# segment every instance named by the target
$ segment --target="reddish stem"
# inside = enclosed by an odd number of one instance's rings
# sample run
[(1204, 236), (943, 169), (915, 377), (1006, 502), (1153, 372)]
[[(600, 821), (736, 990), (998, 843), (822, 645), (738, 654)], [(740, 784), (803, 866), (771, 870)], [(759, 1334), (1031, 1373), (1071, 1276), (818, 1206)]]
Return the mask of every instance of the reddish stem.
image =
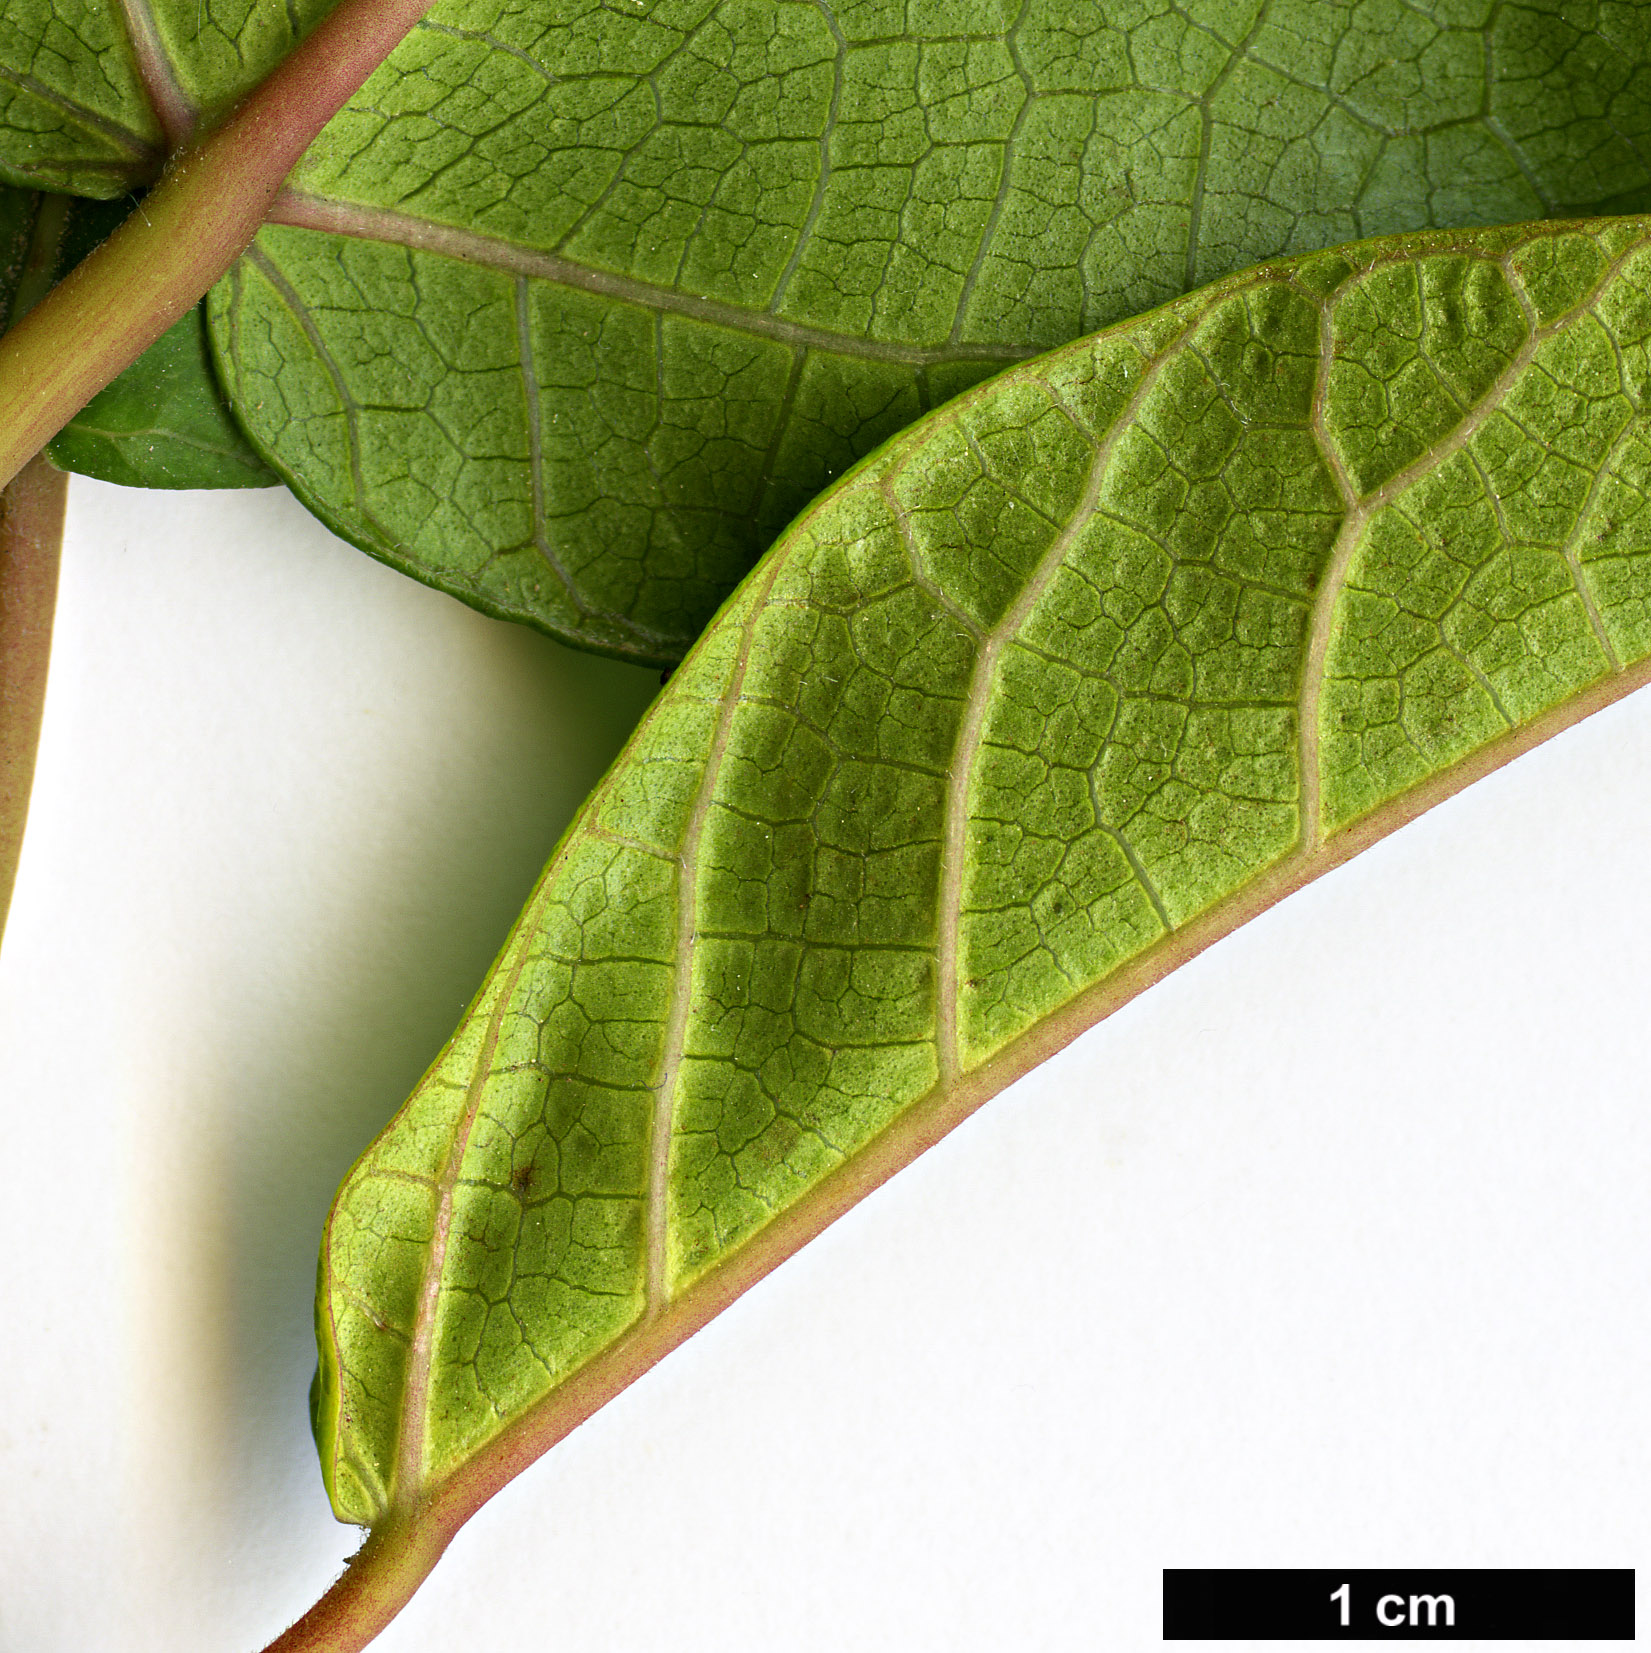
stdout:
[(77, 267), (0, 342), (0, 484), (6, 483), (96, 393), (193, 306), (251, 241), (284, 181), (310, 142), (429, 7), (433, 0), (342, 0), (342, 4), (216, 129), (168, 164), (158, 185), (113, 236)]
[(37, 455), (0, 494), (0, 929), (2, 933), (16, 877), (29, 804), (49, 660), (66, 499), (67, 477)]
[(264, 1653), (352, 1653), (367, 1646), (385, 1628), (416, 1591), (446, 1547), (457, 1527), (415, 1517), (374, 1529), (328, 1593), (297, 1622), (270, 1644)]

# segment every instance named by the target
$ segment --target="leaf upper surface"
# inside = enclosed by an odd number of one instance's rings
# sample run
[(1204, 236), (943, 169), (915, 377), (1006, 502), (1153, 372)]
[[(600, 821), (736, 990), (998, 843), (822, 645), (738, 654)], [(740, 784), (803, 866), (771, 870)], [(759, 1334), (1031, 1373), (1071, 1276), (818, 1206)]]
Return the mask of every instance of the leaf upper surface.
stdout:
[[(265, 486), (278, 483), (247, 442), (225, 400), (208, 348), (204, 310), (198, 304), (100, 393), (45, 446), (56, 467), (131, 486), (194, 488)], [(131, 201), (104, 203), (0, 185), (0, 333), (16, 320), (12, 313), (26, 270), (31, 270), (34, 301), (110, 234), (132, 208)]]
[(280, 482), (248, 444), (218, 388), (208, 342), (204, 311), (197, 305), (98, 395), (46, 446), (52, 462), (61, 469), (128, 486), (189, 489), (274, 486)]
[(1415, 6), (1395, 0), (1134, 0), (1117, 5), (681, 0), (625, 7), (547, 0), (443, 0), (313, 147), (295, 178), (299, 194), (214, 298), (215, 339), (242, 416), (264, 453), (334, 528), (384, 558), (480, 606), (590, 647), (661, 663), (676, 658), (761, 549), (820, 488), (913, 418), (1006, 363), (1094, 330), (1253, 261), (1363, 235), (1534, 218), (1651, 188), (1651, 12), (1505, 0)]
[(800, 1211), (888, 1130), (1048, 1051), (1048, 1027), (1093, 1021), (1113, 983), (1146, 980), (1200, 926), (1213, 934), (1337, 859), (1426, 788), (1457, 785), (1481, 755), (1574, 703), (1644, 681), (1651, 632), (1651, 219), (1403, 236), (1274, 263), (1014, 369), (924, 419), (841, 480), (784, 535), (697, 644), (565, 837), (457, 1035), (340, 1189), (323, 1243), (317, 1434), (336, 1513), (367, 1524), (439, 1487), (603, 1350), (704, 1298), (775, 1219)]
[[(58, 468), (127, 486), (174, 488), (267, 487), (279, 483), (249, 444), (225, 399), (209, 350), (204, 305), (197, 305), (101, 391), (47, 444), (47, 454)], [(103, 241), (136, 206), (131, 198), (112, 203), (75, 199), (66, 205), (55, 261), (55, 279), (59, 279)]]

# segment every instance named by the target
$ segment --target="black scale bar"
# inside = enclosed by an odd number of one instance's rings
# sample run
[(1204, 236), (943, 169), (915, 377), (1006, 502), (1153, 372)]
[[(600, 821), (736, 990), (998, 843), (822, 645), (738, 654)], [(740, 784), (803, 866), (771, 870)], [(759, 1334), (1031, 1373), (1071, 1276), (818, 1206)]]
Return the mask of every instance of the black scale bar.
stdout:
[(1634, 1639), (1634, 1570), (1225, 1570), (1165, 1569), (1163, 1576), (1163, 1640), (1630, 1640)]

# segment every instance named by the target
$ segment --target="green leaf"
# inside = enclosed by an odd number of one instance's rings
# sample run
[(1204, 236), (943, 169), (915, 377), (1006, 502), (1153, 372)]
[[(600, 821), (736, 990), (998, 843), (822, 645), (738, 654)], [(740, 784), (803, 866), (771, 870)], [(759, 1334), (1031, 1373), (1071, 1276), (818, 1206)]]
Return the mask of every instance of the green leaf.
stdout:
[(143, 356), (94, 398), (46, 447), (58, 468), (129, 486), (172, 488), (266, 487), (280, 483), (247, 442), (217, 385), (202, 308), (198, 305), (163, 335)]
[[(49, 457), (60, 468), (131, 486), (206, 488), (266, 486), (278, 483), (249, 445), (223, 396), (210, 355), (203, 308), (198, 305), (103, 391), (46, 446)], [(10, 324), (12, 305), (31, 259), (37, 267), (35, 298), (88, 254), (135, 208), (134, 198), (104, 204), (0, 186), (0, 333)]]
[(142, 74), (118, 7), (98, 0), (26, 0), (0, 15), (0, 179), (19, 185), (108, 198), (155, 177), (165, 153), (161, 125), (145, 93)]
[(1397, 236), (1250, 271), (1005, 374), (931, 415), (854, 469), (793, 525), (702, 637), (568, 832), (453, 1040), (340, 1189), (322, 1244), (316, 1432), (336, 1513), (391, 1535), (435, 1507), (446, 1531), (555, 1438), (840, 1212), (1005, 1084), (1218, 936), (1499, 763), (1651, 677), (1651, 219)]
[(11, 188), (0, 183), (0, 333), (18, 324), (40, 301), (82, 252), (73, 249), (75, 217), (86, 204), (68, 196)]
[[(249, 444), (223, 394), (210, 353), (203, 305), (197, 305), (83, 408), (46, 447), (57, 467), (123, 485), (168, 488), (263, 487), (279, 483)], [(110, 203), (75, 202), (70, 209), (57, 262), (59, 280), (140, 205), (129, 197)]]
[(658, 663), (676, 659), (760, 550), (820, 488), (909, 421), (1007, 362), (1059, 344), (1254, 261), (1361, 235), (1533, 218), (1651, 187), (1651, 10), (1492, 0), (1199, 0), (1199, 4), (882, 0), (665, 0), (647, 5), (443, 0), (311, 149), (271, 227), (213, 297), (213, 334), (239, 414), (268, 460), (333, 528), (378, 556), (492, 613), (527, 621), (581, 645)]
[(250, 4), (245, 0), (16, 0), (0, 16), (0, 181), (111, 200), (155, 180), (170, 145), (198, 120), (213, 121), (239, 102), (331, 9), (334, 0), (285, 0), (285, 4)]
[(0, 184), (0, 333), (11, 324), (13, 304), (29, 260), (38, 200), (33, 192), (8, 188)]

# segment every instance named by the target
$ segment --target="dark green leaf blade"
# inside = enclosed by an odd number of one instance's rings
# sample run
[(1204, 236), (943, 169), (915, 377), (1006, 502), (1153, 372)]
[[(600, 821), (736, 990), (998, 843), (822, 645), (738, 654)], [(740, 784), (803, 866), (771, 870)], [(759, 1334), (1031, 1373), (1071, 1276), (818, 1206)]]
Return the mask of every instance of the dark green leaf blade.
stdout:
[(569, 830), (454, 1040), (340, 1189), (322, 1247), (318, 1421), (324, 1471), (340, 1518), (393, 1528), (433, 1499), (466, 1511), (587, 1409), (986, 1097), (1217, 936), (1520, 750), (1651, 677), (1651, 226), (1639, 220), (1397, 237), (1269, 265), (1004, 374), (889, 443), (800, 517), (718, 617)]
[(47, 454), (59, 468), (127, 486), (194, 489), (274, 486), (279, 483), (247, 441), (219, 389), (211, 359), (203, 309), (197, 305), (97, 396), (47, 446)]
[(1387, 0), (1218, 0), (1073, 9), (1065, 0), (939, 8), (698, 0), (624, 8), (443, 0), (307, 156), (275, 228), (214, 296), (213, 329), (226, 383), (257, 446), (331, 526), (366, 549), (492, 613), (526, 621), (583, 646), (661, 663), (676, 658), (771, 537), (822, 487), (915, 417), (993, 371), (1256, 260), (1368, 234), (1539, 217), (1651, 187), (1651, 11), (1616, 6), (1588, 12), (1527, 0), (1422, 9)]
[[(247, 442), (219, 386), (208, 343), (203, 306), (196, 306), (111, 384), (98, 394), (47, 446), (48, 455), (59, 468), (126, 485), (167, 488), (210, 488), (268, 486), (278, 482)], [(43, 263), (38, 286), (61, 279), (139, 206), (136, 196), (105, 202), (19, 191), (0, 191), (0, 286), (30, 253)], [(6, 324), (6, 295), (0, 290), (0, 328)], [(40, 213), (48, 202), (52, 208), (48, 222)]]
[(0, 331), (11, 325), (13, 304), (29, 260), (38, 207), (38, 197), (35, 192), (7, 187), (0, 183)]

